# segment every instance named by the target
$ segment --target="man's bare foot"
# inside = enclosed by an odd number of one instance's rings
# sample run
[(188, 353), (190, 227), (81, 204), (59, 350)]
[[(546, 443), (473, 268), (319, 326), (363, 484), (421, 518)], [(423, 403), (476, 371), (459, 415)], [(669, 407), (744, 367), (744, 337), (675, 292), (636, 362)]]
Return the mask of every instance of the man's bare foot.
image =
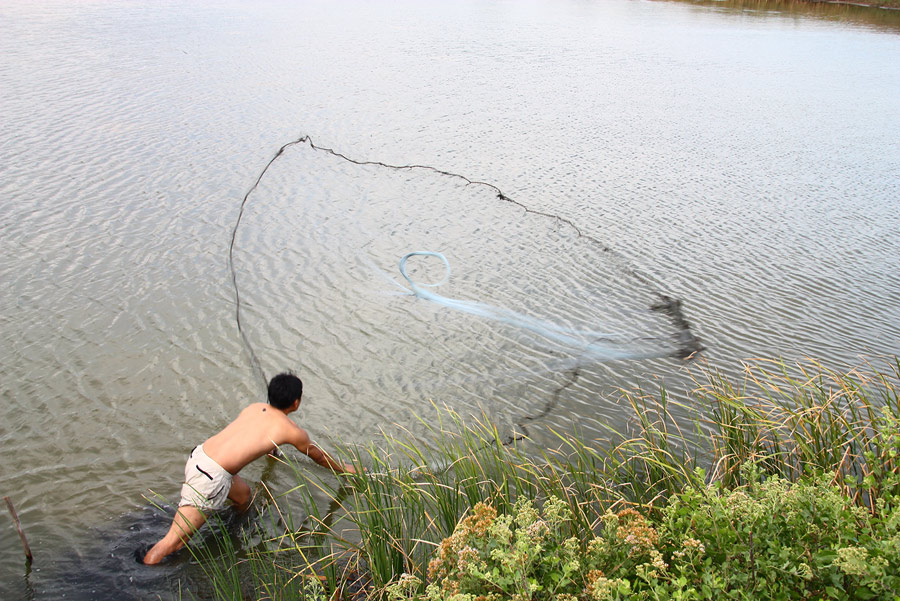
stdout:
[(155, 565), (159, 563), (164, 557), (154, 546), (144, 552), (143, 558), (140, 561), (146, 565)]
[(148, 544), (144, 544), (136, 548), (133, 554), (136, 561), (139, 563), (143, 564), (145, 558), (151, 547), (152, 546)]

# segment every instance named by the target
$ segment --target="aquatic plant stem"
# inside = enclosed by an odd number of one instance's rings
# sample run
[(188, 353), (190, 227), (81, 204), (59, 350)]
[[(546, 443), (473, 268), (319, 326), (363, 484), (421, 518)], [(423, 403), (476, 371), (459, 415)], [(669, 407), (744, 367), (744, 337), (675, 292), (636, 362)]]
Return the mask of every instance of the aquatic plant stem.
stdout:
[(21, 542), (23, 546), (27, 562), (29, 565), (33, 560), (33, 555), (30, 548), (13, 504), (8, 496), (5, 496), (4, 499), (7, 505), (9, 511), (12, 517), (20, 538)]

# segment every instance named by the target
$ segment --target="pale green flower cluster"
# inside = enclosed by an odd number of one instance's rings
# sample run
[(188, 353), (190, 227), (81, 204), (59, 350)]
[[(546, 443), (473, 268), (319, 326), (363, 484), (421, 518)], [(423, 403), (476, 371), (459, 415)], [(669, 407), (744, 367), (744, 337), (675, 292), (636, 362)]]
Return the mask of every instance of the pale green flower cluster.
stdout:
[(869, 569), (867, 563), (869, 559), (868, 552), (865, 548), (855, 547), (847, 547), (837, 549), (837, 558), (834, 563), (846, 574), (857, 576), (865, 576)]
[(548, 598), (577, 600), (580, 595), (600, 599), (592, 591), (603, 592), (603, 587), (585, 588), (582, 544), (577, 537), (564, 535), (571, 518), (569, 506), (554, 496), (547, 500), (540, 512), (529, 499), (522, 497), (515, 504), (510, 514), (497, 516), (489, 506), (479, 504), (471, 516), (461, 521), (453, 534), (442, 542), (437, 558), (429, 566), (429, 584), (426, 588), (426, 597), (431, 600), (472, 601), (486, 601), (490, 599), (525, 599)]
[[(826, 474), (791, 483), (776, 476), (763, 476), (754, 465), (741, 470), (748, 483), (730, 491), (718, 485), (689, 488), (650, 515), (631, 507), (597, 516), (595, 530), (578, 531), (570, 506), (557, 498), (548, 498), (540, 509), (529, 499), (519, 498), (509, 513), (500, 515), (490, 506), (480, 502), (443, 542), (429, 565), (426, 598), (430, 601), (605, 601), (665, 599), (749, 599), (873, 598), (894, 600), (892, 591), (900, 589), (900, 497), (886, 489), (870, 508), (855, 505)], [(401, 599), (421, 599), (421, 582), (401, 579), (393, 591), (410, 593)], [(900, 479), (892, 475), (892, 490), (900, 490)]]

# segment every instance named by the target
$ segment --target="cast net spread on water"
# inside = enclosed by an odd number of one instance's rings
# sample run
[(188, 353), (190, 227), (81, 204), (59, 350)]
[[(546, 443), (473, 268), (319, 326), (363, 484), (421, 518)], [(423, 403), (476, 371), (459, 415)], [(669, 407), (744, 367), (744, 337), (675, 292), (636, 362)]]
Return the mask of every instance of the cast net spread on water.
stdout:
[[(425, 165), (395, 165), (361, 160), (318, 146), (307, 135), (280, 147), (244, 198), (232, 234), (229, 261), (235, 292), (237, 326), (261, 384), (267, 381), (263, 366), (303, 365), (304, 377), (316, 377), (317, 396), (329, 395), (353, 423), (382, 425), (384, 420), (421, 411), (423, 402), (434, 401), (461, 410), (482, 407), (506, 412), (521, 432), (526, 421), (545, 416), (587, 368), (612, 361), (691, 357), (702, 348), (681, 313), (681, 306), (615, 251), (562, 217), (532, 210), (492, 185)], [(571, 398), (574, 403), (591, 403), (588, 390)]]

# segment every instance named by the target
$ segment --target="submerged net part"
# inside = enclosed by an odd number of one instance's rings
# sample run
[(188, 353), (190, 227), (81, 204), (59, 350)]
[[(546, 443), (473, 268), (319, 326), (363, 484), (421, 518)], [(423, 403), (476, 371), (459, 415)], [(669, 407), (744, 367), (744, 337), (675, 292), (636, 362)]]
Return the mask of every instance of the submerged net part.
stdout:
[[(690, 358), (703, 349), (683, 313), (681, 302), (662, 292), (655, 280), (565, 217), (531, 209), (490, 184), (426, 165), (399, 165), (354, 159), (302, 136), (280, 147), (245, 194), (232, 233), (228, 259), (234, 292), (236, 323), (254, 371), (263, 386), (268, 382), (261, 363), (288, 365), (300, 359), (322, 381), (317, 387), (336, 400), (366, 395), (375, 406), (415, 411), (414, 398), (508, 405), (520, 432), (528, 422), (545, 417), (565, 396), (591, 394), (577, 385), (584, 366), (613, 361), (665, 357)], [(253, 277), (254, 285), (241, 292), (235, 250), (240, 236), (242, 277)], [(371, 409), (353, 406), (363, 424)], [(429, 283), (440, 280), (447, 294), (437, 294)], [(410, 295), (427, 303), (409, 302)], [(256, 325), (248, 333), (248, 318)]]
[[(608, 331), (591, 330), (566, 327), (505, 308), (497, 307), (477, 301), (447, 298), (425, 288), (437, 287), (450, 279), (450, 263), (443, 254), (435, 251), (413, 251), (403, 256), (399, 263), (400, 273), (408, 283), (414, 296), (430, 301), (460, 312), (466, 313), (532, 332), (549, 341), (578, 350), (581, 359), (598, 361), (627, 360), (662, 357), (681, 354), (683, 349), (671, 349), (669, 340), (653, 337), (634, 338)], [(407, 261), (414, 257), (434, 257), (440, 260), (445, 268), (445, 274), (441, 282), (422, 284), (413, 280), (407, 272)]]

